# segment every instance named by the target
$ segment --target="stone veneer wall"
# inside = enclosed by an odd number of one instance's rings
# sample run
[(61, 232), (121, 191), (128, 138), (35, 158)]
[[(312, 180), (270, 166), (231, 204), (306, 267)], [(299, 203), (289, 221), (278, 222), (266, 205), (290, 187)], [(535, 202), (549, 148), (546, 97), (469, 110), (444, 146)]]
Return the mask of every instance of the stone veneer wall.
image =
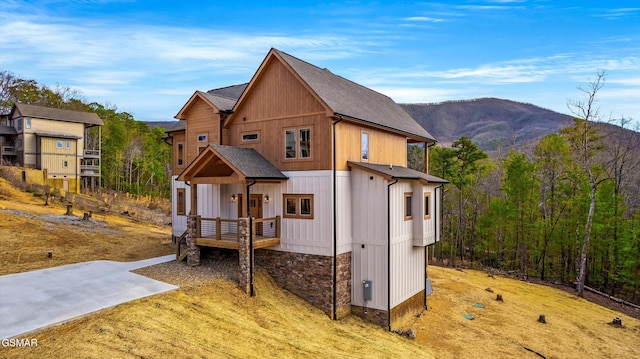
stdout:
[(384, 328), (388, 328), (388, 311), (384, 310), (377, 309), (371, 308), (366, 308), (367, 313), (365, 318), (363, 311), (363, 306), (351, 306), (351, 314), (359, 317), (368, 322), (370, 322), (380, 326)]
[[(266, 269), (278, 284), (298, 296), (319, 308), (331, 317), (333, 304), (332, 295), (333, 257), (262, 249), (257, 249), (255, 253), (255, 260), (257, 267)], [(337, 256), (337, 273), (338, 277), (337, 286), (337, 314), (338, 318), (344, 317), (350, 313), (351, 292), (351, 252)]]

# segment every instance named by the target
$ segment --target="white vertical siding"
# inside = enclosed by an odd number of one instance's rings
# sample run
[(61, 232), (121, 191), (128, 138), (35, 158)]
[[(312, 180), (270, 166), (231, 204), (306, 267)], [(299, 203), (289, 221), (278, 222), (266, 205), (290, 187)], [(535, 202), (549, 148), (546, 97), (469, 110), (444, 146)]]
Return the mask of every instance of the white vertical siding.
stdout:
[(177, 176), (172, 176), (171, 185), (172, 213), (172, 236), (180, 236), (186, 229), (187, 217), (182, 215), (177, 215), (177, 189), (182, 188), (186, 189), (185, 192), (185, 207), (186, 209), (190, 208), (190, 187), (186, 185), (184, 181), (177, 181)]
[[(348, 252), (352, 250), (353, 236), (353, 196), (351, 184), (351, 171), (337, 171), (337, 189), (336, 193), (337, 203), (336, 209), (337, 227), (337, 255)], [(332, 222), (328, 225), (332, 228)], [(332, 192), (329, 193), (332, 197)]]
[(437, 219), (439, 214), (436, 210), (436, 190), (434, 185), (429, 185), (424, 187), (424, 191), (430, 193), (429, 202), (430, 218), (425, 220), (424, 219), (423, 236), (425, 240), (425, 245), (430, 245), (436, 242), (436, 227)]
[(363, 306), (363, 293), (362, 280), (372, 280), (372, 300), (366, 303), (366, 307), (383, 310), (388, 310), (387, 299), (387, 287), (388, 283), (387, 274), (387, 254), (386, 245), (354, 244), (352, 252), (352, 305)]
[(411, 239), (401, 241), (398, 241), (392, 244), (391, 251), (391, 306), (392, 308), (408, 299), (424, 289), (425, 275), (425, 269), (424, 255), (425, 247), (414, 247)]

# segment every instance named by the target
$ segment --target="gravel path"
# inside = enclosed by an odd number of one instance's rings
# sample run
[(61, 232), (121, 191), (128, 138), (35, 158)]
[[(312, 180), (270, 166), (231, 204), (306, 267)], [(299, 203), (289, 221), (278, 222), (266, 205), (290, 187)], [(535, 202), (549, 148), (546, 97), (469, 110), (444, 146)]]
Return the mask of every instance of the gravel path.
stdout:
[(201, 265), (194, 267), (189, 266), (184, 262), (172, 261), (136, 270), (133, 272), (142, 275), (158, 280), (185, 288), (196, 287), (214, 279), (223, 279), (238, 282), (239, 276), (239, 264), (236, 252), (235, 259), (233, 254), (226, 254), (214, 257), (206, 257), (201, 260)]

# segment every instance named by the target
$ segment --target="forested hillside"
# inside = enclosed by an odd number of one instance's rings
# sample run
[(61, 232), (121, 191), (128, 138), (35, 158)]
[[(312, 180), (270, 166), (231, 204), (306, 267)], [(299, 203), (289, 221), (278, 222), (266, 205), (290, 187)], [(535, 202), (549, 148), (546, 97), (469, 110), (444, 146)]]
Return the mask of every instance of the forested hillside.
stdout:
[[(68, 87), (60, 86), (53, 88), (38, 84), (35, 80), (18, 78), (9, 71), (0, 71), (0, 113), (5, 114), (9, 112), (13, 103), (18, 102), (74, 110), (95, 112), (105, 122), (101, 129), (102, 142), (102, 188), (138, 194), (166, 197), (170, 196), (169, 170), (170, 160), (170, 147), (162, 139), (166, 133), (163, 127), (151, 127), (145, 123), (135, 120), (131, 114), (118, 111), (116, 106), (107, 104), (89, 103), (75, 90)], [(91, 140), (98, 142), (100, 133), (98, 128), (92, 128)]]
[(532, 151), (520, 148), (490, 158), (477, 144), (463, 136), (449, 146), (435, 146), (430, 149), (430, 173), (451, 181), (443, 187), (442, 241), (437, 244), (433, 254), (436, 259), (451, 265), (491, 266), (525, 277), (531, 277), (571, 284), (580, 283), (582, 268), (584, 284), (617, 297), (640, 304), (640, 168), (640, 132), (625, 129), (630, 121), (622, 119), (616, 124), (598, 122), (592, 97), (586, 102), (577, 102), (577, 119), (558, 133), (552, 133), (533, 143)]

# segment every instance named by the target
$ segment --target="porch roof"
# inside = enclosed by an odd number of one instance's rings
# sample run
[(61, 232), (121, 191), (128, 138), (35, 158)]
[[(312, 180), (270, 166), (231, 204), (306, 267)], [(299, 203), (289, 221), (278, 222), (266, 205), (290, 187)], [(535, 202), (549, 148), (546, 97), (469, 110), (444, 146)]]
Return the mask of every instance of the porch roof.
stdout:
[(283, 173), (256, 151), (252, 148), (243, 148), (230, 146), (216, 145), (209, 145), (192, 161), (178, 177), (178, 180), (185, 181), (190, 181), (194, 183), (238, 183), (252, 180), (265, 182), (276, 181), (283, 181), (289, 179)]
[(422, 172), (401, 166), (381, 164), (375, 164), (363, 162), (353, 162), (349, 161), (348, 166), (352, 168), (356, 168), (379, 175), (392, 180), (394, 179), (417, 180), (427, 183), (449, 183), (447, 180), (436, 177)]

